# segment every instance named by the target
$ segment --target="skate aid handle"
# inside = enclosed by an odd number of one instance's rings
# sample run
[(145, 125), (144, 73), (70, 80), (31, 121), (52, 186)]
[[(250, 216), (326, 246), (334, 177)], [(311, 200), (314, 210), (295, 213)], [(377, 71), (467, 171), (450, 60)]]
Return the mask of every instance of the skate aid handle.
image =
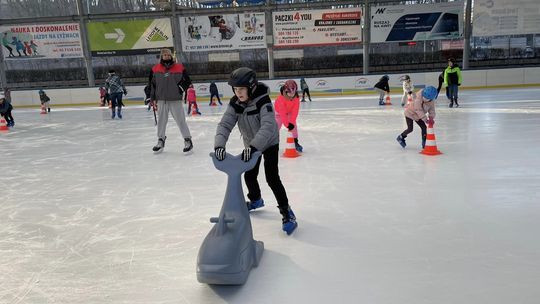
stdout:
[[(211, 217), (210, 220), (211, 223), (218, 223), (219, 221), (219, 217)], [(224, 221), (226, 223), (233, 223), (235, 222), (234, 218), (225, 218)]]

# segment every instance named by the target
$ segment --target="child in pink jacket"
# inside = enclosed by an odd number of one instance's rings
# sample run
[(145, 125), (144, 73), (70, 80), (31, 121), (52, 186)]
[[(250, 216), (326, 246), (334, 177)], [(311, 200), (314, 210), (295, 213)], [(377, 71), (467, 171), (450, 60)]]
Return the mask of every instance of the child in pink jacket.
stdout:
[(297, 92), (298, 86), (294, 80), (287, 80), (280, 90), (281, 94), (277, 98), (274, 105), (276, 113), (275, 116), (278, 127), (279, 129), (283, 125), (290, 131), (292, 131), (295, 143), (295, 147), (298, 152), (302, 152), (303, 148), (298, 142), (298, 135), (297, 124), (296, 120), (299, 112), (299, 96)]
[(422, 148), (425, 147), (427, 132), (426, 123), (433, 126), (435, 115), (435, 106), (434, 102), (437, 97), (437, 90), (434, 86), (429, 86), (417, 92), (416, 97), (411, 105), (407, 105), (404, 112), (405, 118), (407, 125), (407, 129), (400, 134), (396, 139), (400, 145), (404, 148), (406, 147), (405, 139), (409, 133), (413, 132), (413, 121), (415, 121), (420, 127), (422, 131)]
[(198, 115), (201, 115), (201, 111), (200, 113), (196, 100), (196, 93), (192, 83), (191, 85), (190, 83), (188, 90), (187, 88), (187, 101), (189, 105), (188, 106), (187, 115), (190, 115), (191, 113), (191, 108), (193, 104), (194, 108), (194, 109)]

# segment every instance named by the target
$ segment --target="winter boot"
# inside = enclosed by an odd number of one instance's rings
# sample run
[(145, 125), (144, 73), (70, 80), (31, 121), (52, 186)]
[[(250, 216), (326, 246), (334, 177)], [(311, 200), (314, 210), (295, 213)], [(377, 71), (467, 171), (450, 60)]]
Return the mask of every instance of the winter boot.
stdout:
[(121, 119), (122, 119), (121, 108), (118, 108), (117, 113), (118, 118)]
[(398, 142), (402, 147), (403, 148), (407, 147), (406, 146), (405, 138), (400, 134), (396, 139)]
[(453, 108), (454, 100), (452, 97), (450, 100), (449, 108)]
[(422, 138), (422, 149), (424, 149), (426, 144), (426, 136), (428, 135), (423, 135)]
[(158, 153), (163, 151), (165, 145), (166, 135), (163, 139), (161, 138), (158, 139), (158, 143), (151, 149), (156, 153)]
[(458, 100), (457, 98), (454, 99), (455, 103), (455, 107), (458, 108), (459, 107)]
[(47, 111), (49, 112), (47, 113), (50, 113), (51, 109), (49, 107)]
[(379, 105), (385, 105), (385, 103), (383, 99), (380, 99), (379, 101)]
[(114, 109), (112, 109), (112, 114), (111, 119), (114, 119), (116, 114)]
[(284, 210), (278, 207), (280, 210), (281, 215), (282, 213), (282, 230), (286, 232), (288, 236), (289, 235), (292, 234), (295, 229), (297, 228), (298, 224), (297, 224), (295, 215), (289, 205), (288, 210)]
[(184, 141), (185, 147), (183, 148), (183, 152), (188, 152), (192, 150), (193, 149), (193, 145), (191, 139), (192, 138), (185, 138)]
[(298, 142), (298, 138), (294, 138), (295, 148), (297, 151), (298, 152), (302, 153), (303, 152), (303, 148)]
[(254, 210), (259, 208), (264, 207), (264, 201), (261, 197), (260, 199), (253, 201), (247, 201), (246, 203), (248, 211)]

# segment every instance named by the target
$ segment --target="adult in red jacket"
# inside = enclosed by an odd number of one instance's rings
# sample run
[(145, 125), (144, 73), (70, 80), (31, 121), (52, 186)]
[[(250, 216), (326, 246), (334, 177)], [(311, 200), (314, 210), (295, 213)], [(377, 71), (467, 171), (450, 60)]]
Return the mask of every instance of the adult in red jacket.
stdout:
[(276, 111), (275, 118), (279, 129), (283, 125), (290, 131), (293, 133), (295, 143), (295, 147), (298, 152), (302, 152), (303, 148), (298, 142), (297, 118), (299, 111), (299, 96), (297, 91), (298, 89), (296, 82), (293, 80), (287, 80), (280, 90), (281, 94), (277, 98), (274, 106)]
[(150, 84), (151, 88), (151, 99), (154, 105), (157, 101), (158, 117), (157, 131), (158, 141), (157, 145), (153, 147), (153, 151), (157, 153), (162, 151), (165, 145), (166, 138), (165, 134), (169, 111), (171, 113), (179, 128), (184, 140), (184, 147), (183, 152), (189, 152), (193, 147), (190, 132), (187, 124), (182, 101), (185, 92), (191, 83), (191, 81), (185, 70), (183, 65), (179, 63), (175, 63), (173, 58), (172, 53), (168, 48), (161, 49), (160, 62), (153, 67), (152, 71)]

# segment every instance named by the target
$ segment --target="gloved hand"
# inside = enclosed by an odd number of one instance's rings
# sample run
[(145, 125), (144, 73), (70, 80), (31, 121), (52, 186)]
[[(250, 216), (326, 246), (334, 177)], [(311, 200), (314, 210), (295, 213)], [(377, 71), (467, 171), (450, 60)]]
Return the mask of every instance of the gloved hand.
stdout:
[(251, 158), (253, 153), (257, 151), (257, 149), (255, 147), (251, 146), (249, 147), (244, 149), (242, 153), (242, 159), (244, 162), (248, 162)]
[(289, 123), (287, 127), (289, 131), (292, 131), (295, 127), (295, 125), (291, 123)]
[(216, 147), (215, 150), (215, 154), (216, 158), (218, 161), (222, 161), (224, 160), (226, 155), (225, 148), (221, 147)]
[(435, 123), (434, 119), (430, 118), (429, 117), (427, 121), (428, 125), (434, 125)]
[(125, 88), (123, 91), (124, 96), (125, 95), (127, 95), (127, 91)]
[(411, 95), (412, 95), (412, 91), (408, 91), (408, 94)]
[(459, 86), (461, 86), (461, 83), (456, 84)]

